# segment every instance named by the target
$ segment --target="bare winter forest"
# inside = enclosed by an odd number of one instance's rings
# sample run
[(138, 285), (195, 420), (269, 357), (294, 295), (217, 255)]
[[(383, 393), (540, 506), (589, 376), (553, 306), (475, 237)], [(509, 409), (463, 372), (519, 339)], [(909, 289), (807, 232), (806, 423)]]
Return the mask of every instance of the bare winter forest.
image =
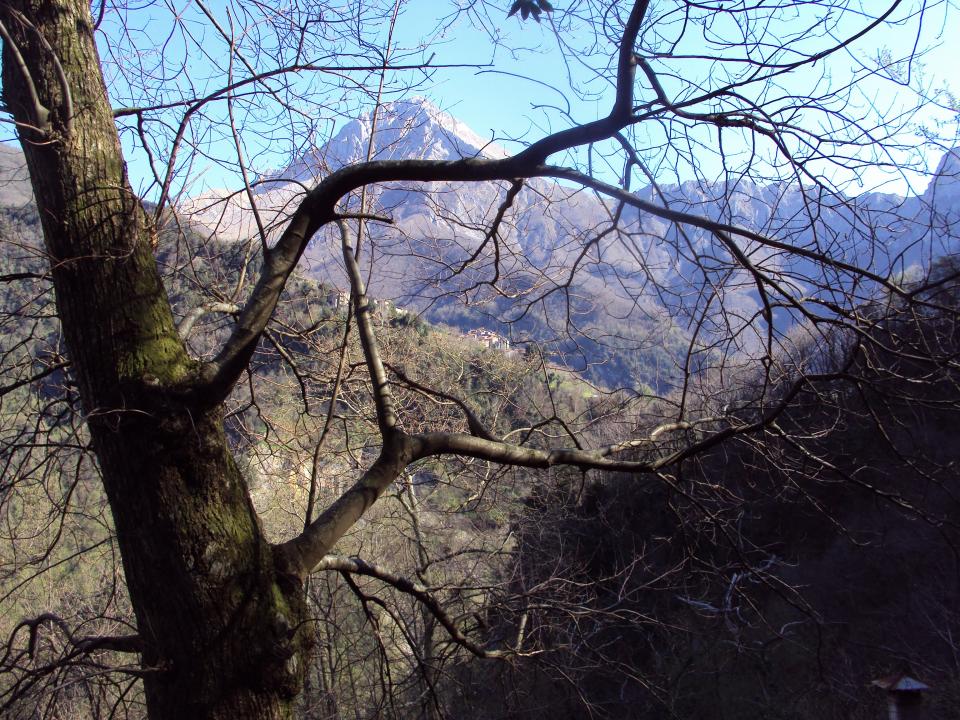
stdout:
[(960, 13), (953, 0), (557, 0), (374, 0), (351, 3), (332, 0), (0, 0), (0, 717), (15, 719), (267, 720), (668, 718), (869, 720), (960, 716), (960, 132), (950, 44)]

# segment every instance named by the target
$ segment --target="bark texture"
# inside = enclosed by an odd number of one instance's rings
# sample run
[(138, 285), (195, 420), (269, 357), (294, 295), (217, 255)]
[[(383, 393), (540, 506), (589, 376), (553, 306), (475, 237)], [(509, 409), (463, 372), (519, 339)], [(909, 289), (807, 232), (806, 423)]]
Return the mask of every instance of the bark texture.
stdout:
[(303, 678), (303, 594), (299, 579), (277, 571), (273, 548), (264, 540), (241, 475), (225, 442), (220, 404), (206, 402), (190, 389), (200, 371), (181, 342), (152, 252), (155, 230), (129, 184), (95, 45), (88, 3), (83, 0), (14, 0), (0, 6), (0, 20), (4, 25), (3, 86), (5, 103), (18, 123), (44, 232), (62, 325), (112, 511), (127, 581), (144, 646), (145, 686), (150, 718), (287, 718)]

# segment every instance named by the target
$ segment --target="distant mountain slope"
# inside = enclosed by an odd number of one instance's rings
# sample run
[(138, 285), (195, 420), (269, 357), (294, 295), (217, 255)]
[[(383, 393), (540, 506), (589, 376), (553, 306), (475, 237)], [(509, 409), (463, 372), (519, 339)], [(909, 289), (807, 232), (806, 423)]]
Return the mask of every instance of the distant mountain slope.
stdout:
[[(490, 224), (507, 195), (508, 183), (385, 184), (366, 189), (365, 210), (391, 219), (392, 225), (368, 222), (364, 259), (369, 272), (369, 293), (423, 313), (428, 320), (450, 323), (462, 330), (483, 326), (512, 336), (515, 342), (535, 341), (593, 379), (609, 385), (666, 389), (681, 374), (680, 361), (695, 330), (704, 349), (727, 337), (729, 342), (704, 354), (753, 352), (761, 343), (760, 301), (754, 280), (709, 233), (629, 209), (624, 212), (617, 232), (610, 232), (615, 206), (595, 194), (546, 180), (530, 180), (516, 196), (495, 238), (486, 238)], [(947, 153), (924, 195), (908, 198), (872, 193), (855, 199), (825, 195), (797, 183), (759, 185), (747, 180), (640, 188), (636, 195), (672, 209), (746, 227), (806, 251), (798, 255), (739, 241), (750, 262), (794, 293), (849, 308), (870, 299), (870, 289), (853, 288), (849, 276), (820, 266), (820, 256), (868, 268), (880, 277), (901, 277), (939, 256), (954, 252), (960, 224), (960, 149)], [(421, 97), (383, 105), (375, 121), (370, 113), (344, 125), (332, 139), (257, 181), (252, 196), (268, 234), (275, 237), (307, 188), (325, 174), (370, 156), (375, 159), (501, 157), (504, 151)], [(185, 200), (177, 210), (228, 241), (243, 241), (256, 236), (259, 229), (247, 193), (215, 191)], [(305, 253), (303, 271), (333, 286), (346, 288), (338, 240), (330, 227), (313, 240)], [(0, 146), (0, 204), (22, 204), (30, 191), (10, 149)], [(796, 310), (781, 306), (773, 318), (785, 330), (799, 317)]]
[(18, 148), (0, 142), (0, 206), (9, 207), (20, 207), (32, 202), (32, 191), (28, 174), (22, 153)]
[(956, 236), (960, 225), (960, 147), (956, 147), (944, 154), (933, 178), (921, 198), (922, 202), (929, 212), (935, 219), (932, 225), (944, 232)]
[[(736, 338), (723, 352), (749, 352), (759, 344), (759, 299), (753, 277), (737, 265), (711, 234), (630, 209), (624, 213), (618, 233), (609, 232), (615, 205), (590, 193), (546, 180), (531, 180), (515, 198), (496, 238), (484, 238), (507, 193), (508, 183), (390, 184), (367, 188), (365, 211), (391, 218), (392, 226), (368, 223), (369, 291), (463, 328), (486, 326), (525, 339), (551, 343), (551, 350), (594, 378), (612, 384), (664, 386), (680, 369), (661, 366), (657, 378), (640, 377), (628, 367), (649, 367), (649, 355), (684, 353), (689, 332), (695, 325), (705, 347), (725, 333)], [(898, 277), (955, 248), (952, 214), (960, 187), (956, 152), (947, 155), (927, 194), (907, 199), (875, 193), (855, 199), (826, 195), (796, 183), (758, 185), (746, 179), (721, 183), (696, 183), (639, 189), (638, 196), (670, 208), (749, 228), (807, 251), (798, 255), (739, 241), (751, 262), (791, 291), (849, 307), (868, 300), (867, 291), (851, 293), (851, 279), (815, 261), (820, 256), (867, 268), (881, 277)], [(318, 178), (346, 164), (372, 159), (498, 157), (504, 152), (422, 97), (383, 105), (378, 114), (374, 142), (370, 144), (374, 120), (370, 113), (346, 125), (327, 143), (294, 160), (289, 167), (262, 179), (253, 196), (263, 221), (275, 234), (304, 191)], [(258, 232), (247, 194), (209, 193), (183, 206), (223, 237), (240, 240)], [(338, 241), (329, 231), (314, 239), (305, 255), (308, 271), (319, 279), (345, 288)], [(789, 308), (778, 310), (776, 319), (786, 328), (796, 319)]]
[[(0, 143), (0, 275), (27, 273), (42, 273), (46, 271), (42, 232), (23, 155), (18, 148)], [(6, 283), (0, 290), (10, 293), (27, 293), (26, 298), (32, 290), (19, 287), (17, 282)]]

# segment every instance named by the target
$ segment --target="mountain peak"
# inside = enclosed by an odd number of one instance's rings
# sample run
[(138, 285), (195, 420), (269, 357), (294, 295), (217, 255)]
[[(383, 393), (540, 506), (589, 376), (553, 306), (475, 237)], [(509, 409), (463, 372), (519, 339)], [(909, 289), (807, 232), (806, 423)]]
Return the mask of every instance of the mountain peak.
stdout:
[(949, 176), (955, 178), (960, 177), (960, 146), (953, 148), (945, 153), (939, 164), (937, 171), (937, 176)]
[(413, 108), (425, 112), (434, 113), (441, 112), (438, 106), (427, 97), (421, 95), (417, 95), (407, 98), (402, 98), (382, 104), (382, 109), (391, 109), (407, 107)]
[[(366, 160), (369, 152), (370, 159), (383, 160), (417, 159), (452, 160), (474, 157), (499, 158), (506, 157), (508, 152), (488, 139), (483, 137), (423, 96), (415, 96), (385, 103), (343, 126), (329, 142), (297, 159), (276, 177), (288, 180), (309, 181), (343, 166)], [(371, 146), (371, 133), (375, 139)]]
[(941, 195), (948, 192), (952, 197), (960, 188), (960, 147), (954, 147), (946, 152), (941, 159), (935, 172), (924, 194), (925, 197), (930, 198), (934, 195)]

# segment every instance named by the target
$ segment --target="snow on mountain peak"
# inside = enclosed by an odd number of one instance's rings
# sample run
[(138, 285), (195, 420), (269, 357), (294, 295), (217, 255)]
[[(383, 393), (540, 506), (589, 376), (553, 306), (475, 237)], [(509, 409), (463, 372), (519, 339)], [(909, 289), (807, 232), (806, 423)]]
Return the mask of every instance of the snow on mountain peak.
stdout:
[[(381, 104), (376, 112), (370, 111), (343, 125), (329, 141), (306, 152), (292, 162), (283, 170), (260, 177), (255, 194), (260, 219), (276, 233), (306, 186), (312, 186), (321, 178), (342, 167), (367, 160), (425, 159), (434, 160), (455, 160), (474, 157), (501, 158), (509, 155), (504, 149), (483, 137), (424, 97), (418, 96)], [(181, 201), (181, 209), (216, 231), (222, 237), (240, 238), (254, 236), (258, 230), (248, 196), (224, 190), (212, 190), (193, 198)], [(371, 148), (371, 134), (375, 138)]]
[[(370, 159), (381, 160), (416, 159), (451, 160), (473, 157), (500, 158), (507, 156), (507, 152), (501, 147), (482, 137), (456, 118), (440, 109), (425, 97), (417, 96), (382, 104), (378, 110), (365, 113), (358, 118), (344, 125), (330, 141), (294, 161), (290, 166), (275, 177), (289, 180), (310, 181), (346, 165)], [(375, 122), (375, 138), (371, 149), (370, 138)]]
[(505, 149), (493, 143), (491, 139), (482, 137), (465, 124), (452, 115), (442, 110), (425, 97), (421, 96), (416, 96), (407, 100), (400, 100), (388, 105), (389, 111), (412, 116), (424, 116), (439, 127), (449, 138), (456, 138), (467, 147), (476, 151), (470, 155), (478, 154), (490, 158), (500, 158), (509, 155)]

